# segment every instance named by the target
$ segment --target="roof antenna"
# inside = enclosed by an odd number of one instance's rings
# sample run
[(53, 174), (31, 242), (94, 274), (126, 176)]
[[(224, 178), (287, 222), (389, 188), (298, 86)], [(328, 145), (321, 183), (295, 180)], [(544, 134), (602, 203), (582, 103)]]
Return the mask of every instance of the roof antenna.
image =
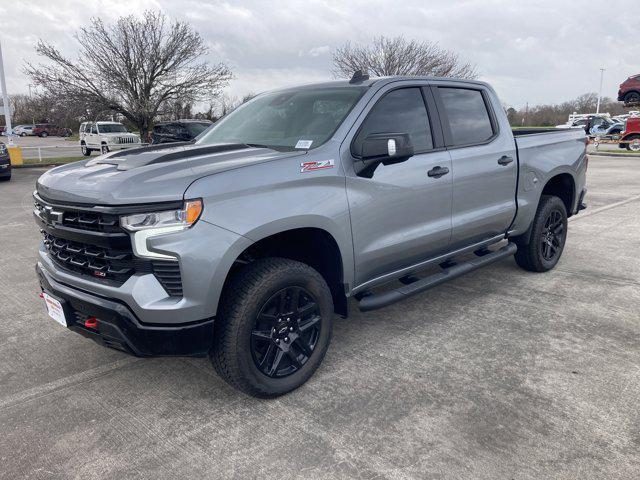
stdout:
[(356, 71), (355, 71), (349, 83), (352, 84), (360, 83), (364, 81), (369, 79), (369, 75), (364, 73), (363, 72), (362, 70), (358, 70)]

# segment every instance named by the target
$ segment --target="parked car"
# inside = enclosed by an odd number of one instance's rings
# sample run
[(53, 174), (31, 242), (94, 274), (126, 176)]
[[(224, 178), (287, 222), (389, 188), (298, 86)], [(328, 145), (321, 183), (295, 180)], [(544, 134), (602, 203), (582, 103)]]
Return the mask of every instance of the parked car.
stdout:
[(620, 140), (623, 142), (619, 144), (619, 148), (625, 148), (628, 150), (636, 152), (640, 152), (640, 117), (629, 117), (626, 122), (624, 130), (621, 134)]
[(420, 77), (389, 77), (376, 80), (359, 74), (352, 79), (284, 89), (256, 96), (216, 123), (192, 144), (168, 144), (117, 152), (51, 169), (37, 179), (34, 216), (44, 235), (36, 266), (48, 315), (64, 326), (104, 345), (137, 355), (209, 355), (216, 371), (234, 387), (257, 397), (272, 397), (291, 391), (307, 381), (321, 364), (331, 339), (334, 314), (347, 317), (352, 298), (363, 312), (383, 307), (511, 255), (524, 270), (543, 272), (553, 269), (561, 258), (567, 236), (567, 218), (584, 209), (587, 137), (582, 129), (512, 130), (498, 97), (488, 84), (476, 81)]
[(16, 126), (13, 130), (14, 134), (21, 136), (21, 137), (30, 136), (34, 135), (35, 124), (27, 124), (25, 125), (20, 125)]
[(58, 126), (54, 124), (36, 124), (33, 130), (33, 134), (42, 138), (50, 136), (57, 136), (66, 137), (70, 136), (72, 132), (69, 128), (63, 127)]
[(213, 124), (211, 121), (203, 120), (179, 120), (177, 121), (163, 122), (155, 124), (150, 135), (150, 143), (155, 144), (175, 142), (191, 141), (203, 132)]
[(0, 142), (0, 180), (7, 181), (11, 179), (11, 169), (12, 171), (11, 164), (9, 154), (6, 145), (2, 142)]
[(92, 151), (99, 151), (103, 154), (107, 153), (112, 150), (118, 150), (140, 146), (141, 142), (139, 136), (128, 131), (124, 125), (118, 122), (104, 121), (99, 121), (95, 122), (84, 122), (80, 125), (79, 134), (80, 139), (79, 141), (82, 153), (86, 156), (90, 156)]
[(633, 105), (640, 104), (640, 75), (635, 75), (630, 77), (621, 84), (619, 88), (618, 97), (618, 101), (622, 101), (628, 105)]

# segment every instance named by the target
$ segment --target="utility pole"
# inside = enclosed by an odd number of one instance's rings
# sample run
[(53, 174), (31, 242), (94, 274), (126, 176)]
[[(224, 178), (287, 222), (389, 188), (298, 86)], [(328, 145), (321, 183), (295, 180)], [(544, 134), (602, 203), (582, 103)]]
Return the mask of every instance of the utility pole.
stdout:
[(13, 139), (11, 123), (11, 115), (9, 101), (7, 93), (6, 86), (3, 61), (1, 43), (0, 45), (0, 84), (2, 92), (3, 104), (6, 129), (5, 135), (6, 134), (9, 140), (9, 144), (12, 145), (13, 143)]
[(600, 68), (601, 73), (600, 84), (599, 92), (598, 97), (596, 113), (600, 113), (600, 109), (602, 94), (603, 82), (603, 78), (605, 70), (605, 68)]

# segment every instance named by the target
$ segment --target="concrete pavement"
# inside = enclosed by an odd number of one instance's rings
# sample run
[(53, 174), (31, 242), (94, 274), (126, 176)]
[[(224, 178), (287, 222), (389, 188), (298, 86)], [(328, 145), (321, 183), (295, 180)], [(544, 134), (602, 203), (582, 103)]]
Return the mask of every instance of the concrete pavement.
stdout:
[(31, 216), (31, 195), (39, 170), (16, 170), (11, 183), (0, 183), (0, 290), (4, 293), (0, 313), (0, 478), (141, 478), (309, 478), (568, 479), (639, 478), (640, 472), (640, 166), (638, 159), (590, 157), (588, 209), (570, 221), (568, 244), (558, 268), (544, 275), (521, 271), (510, 259), (377, 312), (359, 314), (354, 304), (349, 320), (336, 319), (333, 342), (319, 371), (304, 387), (284, 397), (266, 402), (241, 395), (216, 377), (207, 359), (137, 359), (99, 346), (59, 326), (45, 315), (33, 269), (39, 237)]

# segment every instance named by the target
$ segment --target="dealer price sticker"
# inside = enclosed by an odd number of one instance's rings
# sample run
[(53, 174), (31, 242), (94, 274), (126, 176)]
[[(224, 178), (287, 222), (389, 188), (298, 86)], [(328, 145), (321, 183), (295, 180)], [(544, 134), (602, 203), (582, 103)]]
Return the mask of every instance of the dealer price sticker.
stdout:
[(67, 327), (67, 324), (62, 305), (58, 300), (43, 292), (43, 297), (47, 311), (48, 315), (57, 322), (63, 326)]

